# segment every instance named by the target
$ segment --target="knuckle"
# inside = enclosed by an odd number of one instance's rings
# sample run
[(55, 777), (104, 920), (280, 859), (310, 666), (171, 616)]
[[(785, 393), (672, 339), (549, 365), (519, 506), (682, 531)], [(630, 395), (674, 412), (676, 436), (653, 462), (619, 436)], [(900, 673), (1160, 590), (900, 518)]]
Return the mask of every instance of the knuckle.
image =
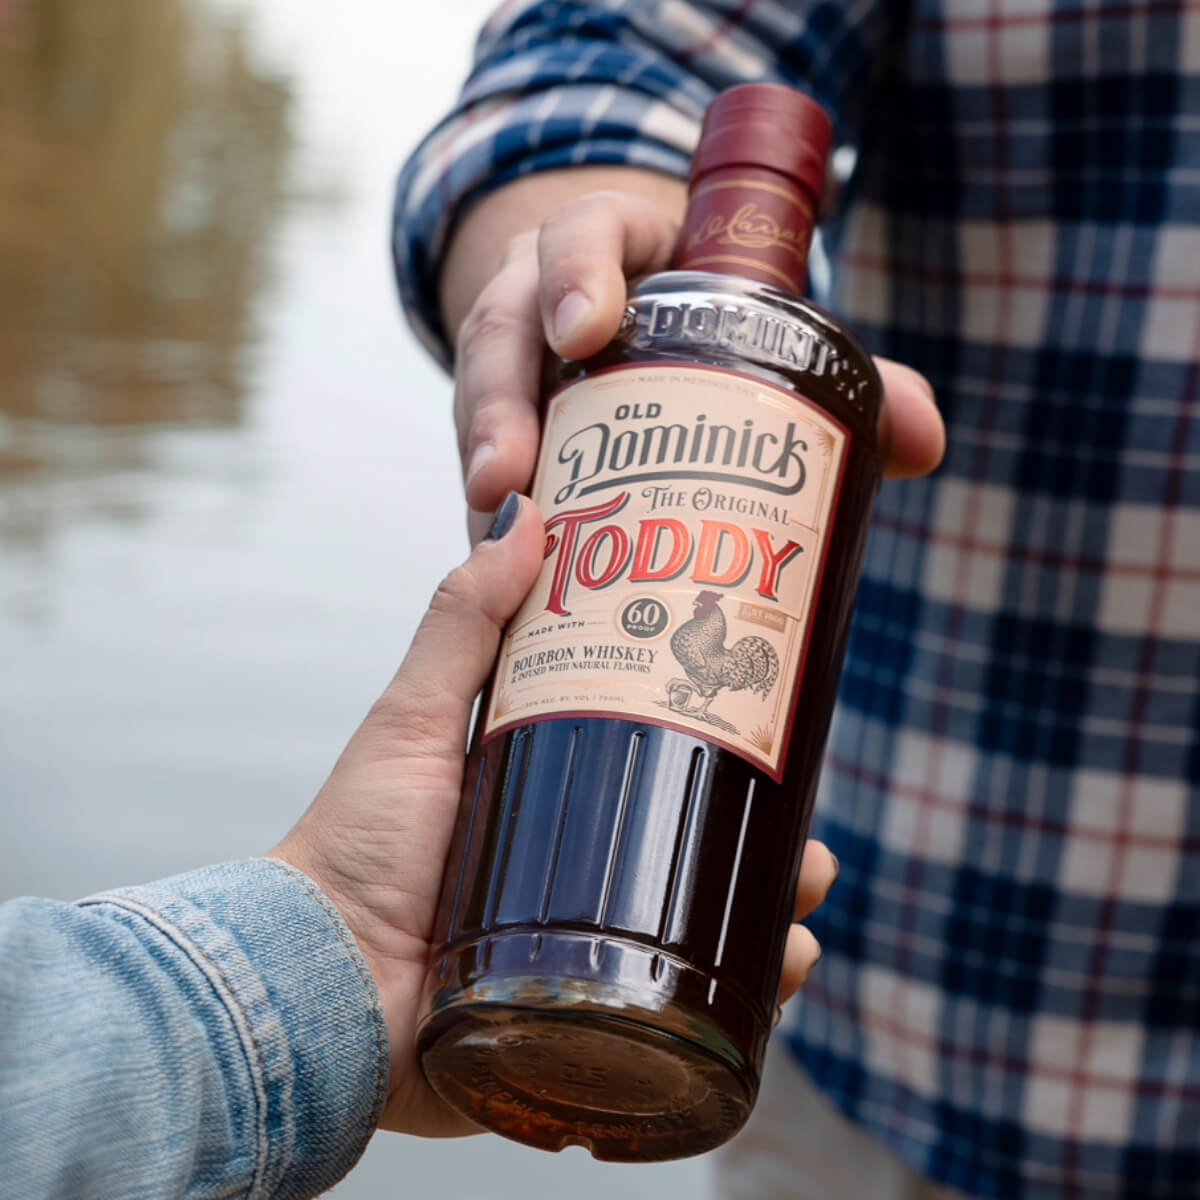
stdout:
[(658, 211), (641, 198), (616, 189), (598, 189), (575, 198), (547, 218), (543, 224), (539, 239), (541, 250), (551, 243), (561, 248), (586, 249), (600, 241), (611, 240), (613, 233), (629, 223), (660, 219)]
[[(495, 611), (494, 597), (482, 587), (472, 565), (472, 560), (468, 559), (449, 573), (437, 587), (428, 609), (433, 619), (452, 622), (465, 640), (484, 636), (490, 626), (492, 630), (503, 630), (506, 620)], [(468, 621), (473, 626), (468, 630)]]
[(464, 609), (470, 610), (477, 607), (479, 594), (477, 581), (469, 563), (464, 563), (451, 570), (438, 585), (430, 602), (429, 611), (436, 617), (461, 617)]
[(465, 564), (461, 564), (451, 570), (437, 585), (429, 606), (431, 611), (444, 614), (457, 611), (474, 599), (475, 591), (474, 579), (469, 567)]
[(566, 204), (560, 212), (563, 217), (568, 219), (576, 215), (592, 220), (599, 213), (606, 219), (611, 219), (623, 212), (630, 200), (628, 194), (616, 189), (602, 188), (585, 193)]
[(459, 339), (460, 355), (484, 345), (512, 337), (520, 332), (520, 317), (497, 294), (484, 290), (464, 320)]
[(509, 398), (501, 388), (491, 386), (473, 396), (469, 413), (466, 417), (466, 434), (463, 447), (464, 453), (471, 447), (493, 439), (506, 424), (509, 408)]
[(538, 238), (538, 250), (544, 268), (549, 255), (560, 257), (571, 252), (585, 252), (607, 233), (609, 227), (620, 223), (621, 197), (615, 192), (597, 191), (575, 198), (544, 220)]
[(516, 235), (508, 240), (502, 260), (506, 266), (536, 256), (536, 250), (539, 234), (539, 230), (531, 229)]

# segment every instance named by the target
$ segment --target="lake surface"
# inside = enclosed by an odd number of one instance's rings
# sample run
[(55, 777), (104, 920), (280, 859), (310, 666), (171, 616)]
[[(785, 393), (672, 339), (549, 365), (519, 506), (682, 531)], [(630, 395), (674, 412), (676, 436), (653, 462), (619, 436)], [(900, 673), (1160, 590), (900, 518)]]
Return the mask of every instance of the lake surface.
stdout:
[[(388, 256), (390, 192), (397, 165), (450, 101), (468, 65), (472, 35), (494, 0), (426, 6), (369, 0), (336, 11), (315, 0), (0, 0), (0, 898), (29, 892), (66, 899), (268, 849), (306, 806), (352, 730), (393, 671), (437, 581), (467, 550), (447, 380), (421, 354), (397, 311)], [(336, 1196), (509, 1200), (555, 1196), (644, 1198), (703, 1194), (703, 1163), (651, 1168), (600, 1167), (579, 1150), (552, 1157), (489, 1138), (430, 1143), (382, 1135)]]

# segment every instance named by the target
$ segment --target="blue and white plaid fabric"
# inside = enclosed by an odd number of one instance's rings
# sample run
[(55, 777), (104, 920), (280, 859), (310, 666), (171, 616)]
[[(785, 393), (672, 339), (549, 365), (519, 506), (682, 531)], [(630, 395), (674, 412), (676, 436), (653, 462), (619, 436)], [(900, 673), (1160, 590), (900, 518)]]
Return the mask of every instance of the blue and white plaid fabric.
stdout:
[(1200, 1195), (1200, 188), (1200, 7), (1195, 0), (864, 0), (840, 3), (809, 0), (510, 2), (488, 22), (460, 108), (420, 148), (400, 178), (395, 249), (404, 300), (417, 330), (445, 357), (433, 293), (438, 259), (456, 212), (481, 193), (527, 172), (576, 163), (636, 163), (683, 175), (702, 111), (716, 88), (749, 79), (776, 79), (809, 89), (835, 116), (840, 139), (858, 149), (857, 166), (824, 233), (835, 269), (830, 303), (876, 351), (915, 365), (934, 381), (950, 433), (947, 461), (932, 479), (885, 485), (878, 507), (815, 830), (842, 860), (840, 885), (811, 923), (826, 949), (789, 1033), (796, 1055), (831, 1099), (933, 1178), (976, 1195), (1018, 1200), (1117, 1197), (1193, 1200)]

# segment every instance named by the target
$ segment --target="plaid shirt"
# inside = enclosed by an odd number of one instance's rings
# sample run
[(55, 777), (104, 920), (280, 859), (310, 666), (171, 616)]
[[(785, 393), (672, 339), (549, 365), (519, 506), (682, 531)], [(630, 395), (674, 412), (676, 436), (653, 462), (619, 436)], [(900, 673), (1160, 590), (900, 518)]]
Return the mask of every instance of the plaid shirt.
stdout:
[(983, 1197), (1043, 1198), (1200, 1196), (1200, 220), (1200, 7), (1195, 0), (640, 0), (505, 4), (486, 26), (460, 107), (420, 148), (400, 178), (395, 252), (406, 305), (418, 332), (444, 356), (434, 300), (435, 270), (451, 220), (464, 201), (526, 172), (578, 163), (633, 163), (684, 175), (702, 111), (716, 89), (752, 78), (800, 84), (827, 107), (858, 162), (824, 234), (834, 270), (829, 300), (874, 350), (917, 366), (934, 382), (949, 430), (948, 458), (933, 478), (884, 485), (875, 520), (815, 827), (842, 860), (841, 882), (811, 923), (826, 949), (789, 1032), (796, 1056), (833, 1101), (932, 1178)]

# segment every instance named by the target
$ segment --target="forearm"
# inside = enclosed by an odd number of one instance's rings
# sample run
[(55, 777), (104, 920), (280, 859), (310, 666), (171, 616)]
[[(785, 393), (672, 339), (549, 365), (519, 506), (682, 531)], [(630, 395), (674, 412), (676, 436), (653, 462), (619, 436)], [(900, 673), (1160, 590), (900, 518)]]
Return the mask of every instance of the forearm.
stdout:
[(353, 1164), (378, 1119), (386, 1090), (388, 1056), (377, 994), (346, 927), (311, 881), (277, 863), (255, 860), (229, 864), (75, 904), (25, 899), (0, 906), (0, 1197), (27, 1200), (180, 1195), (312, 1197), (332, 1186)]
[(444, 326), (453, 341), (461, 324), (482, 288), (496, 275), (513, 238), (538, 229), (544, 218), (575, 197), (601, 190), (617, 191), (645, 199), (672, 221), (682, 218), (687, 188), (681, 179), (636, 167), (604, 166), (551, 170), (522, 178), (486, 195), (467, 212), (452, 237), (444, 257), (439, 288), (440, 310)]

